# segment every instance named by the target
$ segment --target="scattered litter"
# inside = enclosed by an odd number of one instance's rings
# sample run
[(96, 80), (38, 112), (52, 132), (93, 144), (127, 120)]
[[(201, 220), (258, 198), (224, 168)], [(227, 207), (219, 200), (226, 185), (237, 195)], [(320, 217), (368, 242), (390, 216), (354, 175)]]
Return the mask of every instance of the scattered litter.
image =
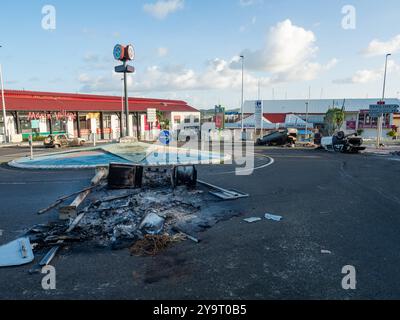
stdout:
[(34, 256), (29, 238), (27, 237), (25, 238), (21, 238), (0, 247), (0, 267), (18, 266), (30, 263), (34, 260)]
[(254, 217), (250, 218), (244, 219), (245, 222), (252, 223), (261, 221), (262, 219), (258, 217)]
[(51, 248), (47, 254), (43, 257), (39, 264), (41, 267), (49, 265), (52, 260), (53, 259), (60, 248), (60, 246), (56, 246), (52, 248)]
[(193, 236), (188, 234), (189, 233), (184, 232), (178, 228), (177, 227), (173, 227), (172, 230), (177, 232), (179, 233), (190, 240), (196, 243), (200, 243), (200, 240), (197, 238)]
[(271, 220), (279, 222), (284, 218), (281, 216), (269, 214), (267, 214), (269, 213), (265, 214), (265, 218), (268, 220)]
[(147, 234), (154, 235), (161, 233), (162, 230), (164, 225), (165, 219), (160, 217), (156, 213), (150, 212), (144, 219), (140, 225), (140, 229), (145, 231)]
[(211, 184), (200, 180), (197, 181), (197, 182), (210, 188), (215, 190), (217, 191), (210, 191), (210, 195), (211, 194), (223, 200), (236, 200), (242, 198), (246, 198), (250, 195), (233, 189), (225, 189)]
[(328, 255), (332, 254), (332, 252), (328, 250), (321, 250), (321, 254), (328, 254)]
[(176, 243), (184, 240), (185, 238), (183, 235), (179, 234), (172, 236), (167, 234), (162, 235), (146, 235), (142, 240), (138, 240), (130, 249), (131, 255), (140, 256), (154, 256), (169, 247), (172, 243)]

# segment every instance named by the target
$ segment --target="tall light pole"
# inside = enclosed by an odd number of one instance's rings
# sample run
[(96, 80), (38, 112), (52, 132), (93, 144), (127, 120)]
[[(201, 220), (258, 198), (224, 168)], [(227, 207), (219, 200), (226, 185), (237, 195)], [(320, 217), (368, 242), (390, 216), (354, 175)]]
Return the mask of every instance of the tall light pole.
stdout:
[[(0, 80), (1, 86), (2, 104), (3, 119), (4, 127), (4, 138), (5, 136), (4, 142), (7, 143), (8, 141), (8, 128), (6, 116), (6, 107), (5, 103), (4, 86), (3, 80), (2, 67), (0, 63)], [(0, 47), (1, 48), (2, 48), (1, 44)]]
[[(380, 115), (378, 119), (377, 139), (377, 145), (379, 149), (381, 145), (382, 133), (383, 127), (382, 129), (383, 123), (383, 115)], [(388, 59), (391, 54), (389, 53), (390, 54), (386, 54), (385, 62), (384, 77), (383, 88), (382, 99), (382, 103), (384, 103), (385, 99), (386, 84), (387, 70)]]
[(241, 123), (242, 137), (243, 139), (244, 125), (244, 56), (242, 55), (240, 56), (242, 63), (242, 82), (241, 99)]

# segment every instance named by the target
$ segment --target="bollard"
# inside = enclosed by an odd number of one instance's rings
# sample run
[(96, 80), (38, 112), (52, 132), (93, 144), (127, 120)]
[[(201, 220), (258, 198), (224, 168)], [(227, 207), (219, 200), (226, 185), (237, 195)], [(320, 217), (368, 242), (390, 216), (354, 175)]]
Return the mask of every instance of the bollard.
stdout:
[(29, 139), (30, 153), (30, 159), (32, 160), (34, 159), (33, 152), (33, 136), (31, 135), (29, 135)]

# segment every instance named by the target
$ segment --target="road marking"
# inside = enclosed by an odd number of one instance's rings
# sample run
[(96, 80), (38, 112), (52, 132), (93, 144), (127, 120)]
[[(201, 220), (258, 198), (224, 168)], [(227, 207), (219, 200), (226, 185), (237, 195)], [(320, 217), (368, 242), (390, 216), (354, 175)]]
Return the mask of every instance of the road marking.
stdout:
[(237, 173), (252, 172), (263, 169), (272, 165), (276, 162), (275, 161), (272, 157), (261, 154), (253, 153), (253, 155), (269, 159), (270, 161), (266, 164), (250, 169), (242, 169), (244, 170), (237, 169), (239, 170), (225, 172), (205, 174), (206, 175), (220, 175)]
[(50, 181), (37, 181), (19, 182), (0, 182), (0, 185), (25, 185), (42, 184), (64, 184), (70, 182), (76, 182), (87, 181), (87, 179), (73, 179), (71, 180)]

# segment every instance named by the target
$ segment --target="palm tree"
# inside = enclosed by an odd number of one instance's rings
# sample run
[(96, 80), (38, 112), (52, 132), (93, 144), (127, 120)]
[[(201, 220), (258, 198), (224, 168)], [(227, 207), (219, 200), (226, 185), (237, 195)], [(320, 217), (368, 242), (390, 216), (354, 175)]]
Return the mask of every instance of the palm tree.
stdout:
[(333, 108), (328, 110), (325, 116), (325, 122), (329, 135), (333, 135), (335, 132), (341, 128), (344, 122), (345, 118), (345, 113), (343, 107), (342, 109), (338, 108)]
[(162, 130), (168, 130), (170, 126), (170, 120), (166, 118), (165, 119), (165, 115), (162, 111), (158, 110), (157, 109), (157, 113), (156, 111), (158, 121)]

